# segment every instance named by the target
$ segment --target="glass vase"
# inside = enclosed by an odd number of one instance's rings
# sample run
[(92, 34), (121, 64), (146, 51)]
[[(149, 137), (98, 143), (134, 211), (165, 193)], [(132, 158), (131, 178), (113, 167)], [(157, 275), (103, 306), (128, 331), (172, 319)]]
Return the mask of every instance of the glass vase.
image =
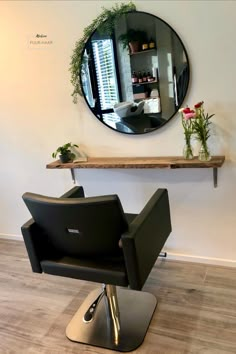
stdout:
[(199, 152), (198, 159), (201, 161), (209, 161), (211, 160), (211, 156), (208, 145), (207, 146), (207, 142), (203, 143), (201, 143), (201, 146)]
[(185, 145), (183, 149), (183, 155), (184, 159), (193, 159), (193, 152), (191, 144), (185, 144)]

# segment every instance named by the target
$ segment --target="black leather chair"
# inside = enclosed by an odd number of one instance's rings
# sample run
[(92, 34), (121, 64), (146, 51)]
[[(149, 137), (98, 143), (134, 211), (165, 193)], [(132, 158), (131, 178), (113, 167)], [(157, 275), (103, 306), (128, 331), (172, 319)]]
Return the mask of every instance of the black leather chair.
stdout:
[(33, 218), (22, 226), (22, 232), (33, 272), (43, 273), (103, 283), (103, 290), (97, 289), (90, 293), (68, 325), (66, 331), (66, 335), (70, 340), (121, 351), (131, 351), (138, 347), (143, 341), (157, 303), (156, 298), (151, 294), (140, 291), (148, 276), (171, 231), (171, 226), (168, 193), (166, 189), (158, 189), (138, 215), (124, 213), (118, 195), (113, 195), (85, 198), (83, 187), (75, 187), (60, 198), (53, 198), (25, 192), (23, 199)]

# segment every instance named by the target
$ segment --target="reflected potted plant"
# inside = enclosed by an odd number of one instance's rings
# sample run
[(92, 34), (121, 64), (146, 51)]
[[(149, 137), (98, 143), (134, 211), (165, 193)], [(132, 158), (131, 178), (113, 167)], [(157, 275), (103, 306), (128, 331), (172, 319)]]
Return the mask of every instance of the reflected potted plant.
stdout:
[(129, 29), (127, 32), (119, 36), (119, 41), (121, 41), (123, 45), (123, 49), (127, 48), (130, 50), (130, 54), (132, 54), (137, 52), (140, 50), (142, 43), (146, 42), (147, 40), (147, 36), (145, 32), (140, 30)]
[(79, 147), (77, 146), (79, 145), (73, 144), (70, 142), (71, 143), (67, 143), (62, 146), (58, 147), (56, 151), (52, 153), (52, 157), (55, 158), (56, 158), (59, 153), (59, 158), (61, 162), (61, 163), (65, 163), (73, 161), (76, 155), (75, 154), (71, 152), (71, 148), (75, 147)]

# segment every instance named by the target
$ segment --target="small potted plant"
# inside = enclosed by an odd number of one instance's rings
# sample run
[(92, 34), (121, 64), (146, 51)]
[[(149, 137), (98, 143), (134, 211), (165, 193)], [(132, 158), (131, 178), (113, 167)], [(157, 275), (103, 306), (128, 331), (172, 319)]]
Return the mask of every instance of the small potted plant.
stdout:
[(75, 158), (75, 154), (71, 152), (71, 148), (74, 147), (78, 147), (78, 145), (70, 143), (67, 143), (62, 146), (58, 147), (56, 151), (52, 153), (52, 157), (55, 158), (56, 158), (59, 153), (59, 158), (61, 162), (62, 163), (66, 163), (71, 161)]
[(132, 54), (139, 51), (141, 47), (142, 43), (144, 43), (147, 39), (146, 33), (143, 31), (139, 30), (129, 29), (127, 32), (119, 36), (119, 41), (121, 41), (123, 45), (123, 49), (128, 48), (129, 48), (131, 54)]

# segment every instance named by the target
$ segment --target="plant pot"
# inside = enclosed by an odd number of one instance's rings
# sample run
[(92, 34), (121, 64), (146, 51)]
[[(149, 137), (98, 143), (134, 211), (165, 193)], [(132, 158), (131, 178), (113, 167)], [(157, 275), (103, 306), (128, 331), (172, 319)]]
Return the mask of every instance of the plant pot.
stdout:
[(69, 153), (65, 154), (59, 155), (59, 160), (60, 158), (61, 163), (67, 163), (72, 161), (71, 154), (72, 153)]
[(133, 42), (129, 42), (130, 53), (132, 54), (137, 52), (139, 51), (140, 43), (139, 41), (131, 41)]

